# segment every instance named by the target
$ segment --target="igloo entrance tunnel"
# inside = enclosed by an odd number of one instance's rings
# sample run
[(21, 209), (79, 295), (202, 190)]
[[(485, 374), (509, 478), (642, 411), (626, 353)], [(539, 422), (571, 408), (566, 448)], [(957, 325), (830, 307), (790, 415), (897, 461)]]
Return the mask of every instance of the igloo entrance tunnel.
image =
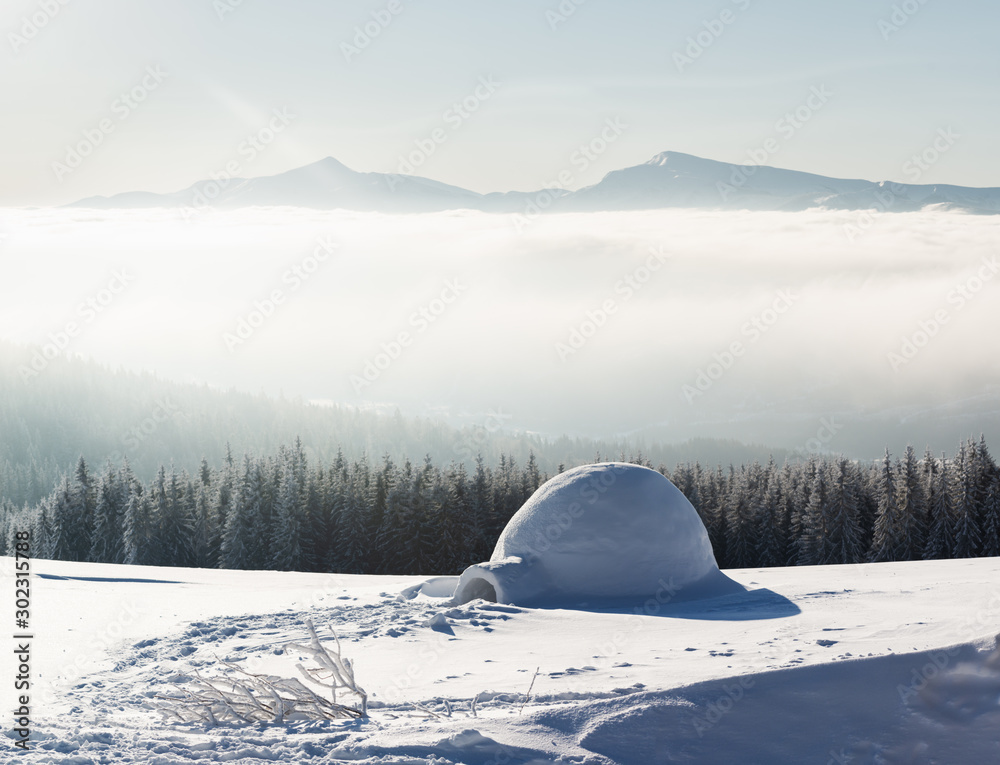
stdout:
[(712, 597), (744, 591), (743, 587), (724, 575), (718, 568), (706, 529), (693, 506), (673, 484), (659, 472), (640, 466), (616, 462), (580, 466), (556, 476), (540, 487), (514, 515), (500, 536), (490, 561), (469, 567), (460, 577), (453, 598), (459, 604), (478, 598), (523, 606), (596, 605), (642, 601), (652, 598), (661, 603)]

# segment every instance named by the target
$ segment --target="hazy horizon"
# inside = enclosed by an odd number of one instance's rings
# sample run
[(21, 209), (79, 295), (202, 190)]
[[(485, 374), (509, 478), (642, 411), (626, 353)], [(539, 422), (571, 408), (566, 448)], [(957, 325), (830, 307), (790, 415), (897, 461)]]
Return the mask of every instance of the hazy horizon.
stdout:
[[(81, 203), (93, 198), (113, 198), (116, 194), (142, 193), (173, 194), (184, 191), (193, 190), (191, 199), (185, 201), (185, 205), (191, 210), (199, 212), (214, 201), (214, 193), (211, 198), (204, 196), (204, 190), (213, 184), (213, 179), (220, 176), (210, 174), (205, 177), (196, 179), (182, 188), (151, 192), (147, 188), (141, 187), (119, 190), (109, 194), (72, 200), (70, 203), (55, 206), (45, 205), (8, 205), (6, 209), (43, 209), (73, 206), (84, 207)], [(749, 156), (742, 161), (730, 163), (711, 157), (695, 157), (709, 163), (719, 162), (732, 165), (735, 169), (737, 182), (750, 180), (758, 168), (767, 167), (812, 175), (820, 175), (805, 167), (785, 167), (767, 162), (757, 162)], [(304, 165), (291, 166), (278, 169), (271, 173), (260, 175), (249, 173), (244, 176), (222, 174), (222, 182), (217, 184), (225, 188), (231, 178), (244, 177), (249, 180), (271, 178), (292, 171), (319, 164), (326, 160), (333, 160), (345, 166), (349, 170), (358, 174), (379, 173), (380, 171), (367, 168), (349, 167), (332, 154), (316, 159)], [(520, 192), (542, 193), (547, 189), (561, 189), (572, 191), (587, 187), (571, 182), (559, 186), (559, 181), (565, 179), (573, 180), (574, 173), (564, 170), (560, 176), (555, 176), (549, 184), (532, 188), (526, 187), (515, 189), (482, 189), (476, 192), (482, 194)], [(394, 191), (392, 179), (401, 176), (410, 176), (429, 180), (448, 185), (444, 180), (419, 172), (420, 168), (406, 167), (415, 172), (397, 173), (385, 173), (387, 191)], [(918, 165), (912, 164), (907, 167), (911, 176), (908, 181), (916, 185), (932, 185), (924, 183), (923, 173)], [(898, 182), (882, 178), (877, 178), (869, 174), (850, 179), (840, 176), (826, 176), (834, 179), (849, 180), (862, 180), (874, 183), (894, 183)], [(631, 167), (648, 164), (661, 155), (670, 154), (694, 157), (686, 152), (677, 152), (667, 149), (651, 156)], [(976, 189), (1000, 189), (1000, 179), (987, 185), (965, 187)], [(578, 164), (590, 164), (587, 154), (579, 151), (574, 157)], [(594, 185), (607, 177), (608, 173), (629, 168), (624, 167), (609, 167), (606, 173), (595, 180)], [(724, 206), (727, 199), (726, 192), (723, 188), (720, 192), (720, 208)], [(962, 186), (942, 178), (939, 183), (951, 186)], [(934, 138), (928, 142), (929, 151), (934, 148)], [(120, 209), (135, 209), (130, 205), (126, 204)], [(950, 145), (941, 153), (942, 158), (950, 149)], [(462, 210), (462, 206), (456, 206), (455, 210)], [(233, 203), (229, 206), (244, 206)], [(699, 209), (696, 205), (689, 209)], [(595, 162), (600, 156), (595, 155)]]
[[(846, 210), (791, 213), (679, 210), (545, 215), (521, 231), (514, 216), (466, 212), (397, 215), (277, 209), (203, 213), (194, 223), (171, 211), (22, 211), (8, 214), (0, 324), (4, 340), (45, 345), (67, 337), (68, 350), (107, 364), (150, 370), (169, 378), (366, 407), (397, 406), (405, 413), (443, 416), (503, 410), (517, 428), (551, 434), (611, 435), (655, 429), (662, 440), (675, 441), (703, 435), (793, 447), (808, 442), (831, 416), (835, 422), (914, 418), (944, 407), (963, 420), (971, 398), (986, 396), (987, 412), (997, 404), (997, 359), (986, 351), (984, 329), (996, 323), (1000, 308), (988, 295), (997, 266), (993, 217), (937, 212), (881, 214), (858, 236), (850, 232), (867, 213)], [(848, 449), (866, 427), (856, 424), (822, 441), (823, 450)], [(928, 441), (937, 444), (939, 424), (926, 424)], [(993, 420), (978, 418), (970, 430), (994, 427)]]
[[(391, 0), (336, 5), (304, 0), (272, 6), (227, 0), (115, 1), (93, 8), (12, 0), (0, 14), (4, 39), (0, 93), (27, 118), (5, 123), (6, 170), (0, 181), (0, 205), (55, 206), (88, 196), (134, 190), (175, 191), (238, 162), (242, 175), (269, 175), (332, 155), (355, 169), (395, 173), (422, 141), (435, 143), (414, 168), (419, 174), (475, 191), (538, 189), (569, 168), (574, 189), (594, 183), (610, 170), (638, 164), (667, 149), (734, 163), (748, 162), (770, 140), (766, 164), (838, 177), (912, 181), (904, 166), (945, 128), (962, 137), (951, 151), (923, 172), (925, 182), (990, 187), (1000, 176), (997, 102), (988, 98), (998, 57), (992, 34), (1000, 7), (978, 0), (950, 4), (847, 1), (833, 5), (737, 0), (670, 5), (640, 0), (627, 6), (576, 0), (540, 4), (516, 0), (502, 4)], [(572, 163), (573, 154), (599, 136), (608, 118), (627, 126), (622, 137), (585, 165)], [(87, 155), (69, 173), (58, 168), (77, 147)], [(808, 106), (816, 89), (829, 95), (817, 110)]]

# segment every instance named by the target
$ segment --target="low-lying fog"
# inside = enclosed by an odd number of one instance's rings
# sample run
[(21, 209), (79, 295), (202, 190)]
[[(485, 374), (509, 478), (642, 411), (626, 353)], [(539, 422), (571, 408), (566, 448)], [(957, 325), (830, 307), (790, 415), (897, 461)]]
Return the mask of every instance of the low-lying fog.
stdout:
[(509, 426), (546, 432), (605, 435), (646, 430), (649, 438), (732, 437), (770, 444), (871, 456), (888, 443), (895, 451), (906, 441), (952, 451), (957, 437), (995, 430), (1000, 402), (997, 347), (1000, 220), (942, 212), (895, 214), (847, 212), (750, 213), (682, 211), (544, 215), (536, 218), (463, 212), (400, 216), (279, 209), (202, 213), (190, 221), (174, 211), (97, 212), (78, 210), (7, 210), (0, 213), (0, 336), (7, 340), (56, 346), (114, 365), (153, 370), (165, 377), (325, 401), (398, 406), (404, 413), (485, 419), (489, 411), (510, 415)]

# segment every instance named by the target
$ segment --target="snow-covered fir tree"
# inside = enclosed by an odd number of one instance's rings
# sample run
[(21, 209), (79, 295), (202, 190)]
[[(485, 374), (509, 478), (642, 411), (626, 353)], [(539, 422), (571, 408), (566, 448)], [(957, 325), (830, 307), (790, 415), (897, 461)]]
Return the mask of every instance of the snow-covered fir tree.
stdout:
[(982, 493), (977, 480), (979, 476), (979, 467), (976, 446), (971, 442), (960, 446), (955, 466), (956, 474), (953, 484), (954, 490), (953, 508), (954, 518), (954, 546), (949, 557), (958, 558), (974, 557), (979, 550), (981, 538), (978, 521), (979, 509)]
[[(36, 556), (148, 564), (405, 574), (456, 574), (469, 564), (490, 558), (501, 529), (543, 479), (529, 455), (523, 468), (506, 454), (492, 468), (479, 456), (471, 475), (462, 463), (439, 468), (428, 456), (416, 470), (408, 461), (400, 467), (387, 455), (377, 470), (372, 470), (365, 455), (351, 462), (340, 453), (330, 465), (310, 465), (301, 441), (271, 457), (244, 456), (238, 469), (230, 453), (216, 470), (204, 460), (193, 478), (164, 466), (147, 486), (137, 480), (126, 462), (119, 469), (109, 466), (95, 481), (82, 460), (42, 502), (21, 509), (0, 501), (0, 548), (14, 523), (31, 525)], [(672, 476), (703, 519), (717, 559), (723, 567), (789, 565), (788, 551), (795, 553), (791, 563), (837, 563), (1000, 554), (998, 494), (1000, 472), (982, 440), (963, 443), (956, 458), (916, 458), (911, 448), (895, 463), (888, 454), (873, 465), (814, 457), (802, 462), (704, 469), (698, 463), (657, 469)], [(641, 454), (625, 459), (648, 463)]]
[(904, 545), (898, 537), (900, 526), (900, 515), (896, 476), (898, 470), (893, 464), (888, 449), (879, 467), (878, 478), (878, 510), (873, 532), (872, 545), (869, 556), (872, 562), (904, 560), (902, 551)]
[(127, 478), (123, 475), (127, 467), (127, 463), (120, 470), (109, 462), (98, 486), (89, 560), (108, 563), (122, 563), (124, 559), (124, 546), (123, 539), (124, 517), (128, 496)]
[(858, 495), (860, 491), (853, 465), (846, 459), (842, 458), (835, 463), (828, 491), (827, 510), (825, 514), (825, 536), (819, 562), (825, 564), (848, 563), (858, 563), (864, 560), (866, 547), (859, 515)]

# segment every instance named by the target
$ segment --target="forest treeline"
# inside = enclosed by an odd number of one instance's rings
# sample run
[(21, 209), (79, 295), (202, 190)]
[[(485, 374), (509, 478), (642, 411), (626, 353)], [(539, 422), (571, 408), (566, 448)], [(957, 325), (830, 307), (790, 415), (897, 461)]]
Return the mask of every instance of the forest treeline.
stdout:
[[(390, 454), (395, 461), (418, 460), (429, 453), (436, 463), (464, 462), (470, 465), (480, 453), (488, 464), (497, 464), (503, 454), (525, 464), (533, 452), (541, 469), (553, 472), (559, 464), (576, 465), (591, 459), (596, 452), (614, 454), (637, 447), (633, 442), (562, 436), (551, 438), (518, 431), (515, 418), (502, 408), (452, 419), (454, 426), (437, 420), (340, 406), (321, 406), (297, 400), (167, 381), (150, 374), (114, 371), (90, 361), (60, 357), (47, 362), (43, 370), (26, 378), (22, 372), (33, 356), (33, 349), (0, 342), (0, 501), (36, 505), (68, 471), (72, 473), (81, 454), (90, 465), (101, 466), (109, 459), (118, 466), (126, 457), (135, 476), (145, 484), (157, 476), (160, 465), (173, 463), (179, 471), (198, 472), (202, 458), (216, 466), (226, 458), (228, 443), (236, 454), (277, 455), (280, 446), (300, 439), (312, 464), (328, 464), (339, 454), (352, 462), (364, 455)], [(770, 448), (708, 438), (677, 444), (638, 444), (652, 460), (672, 466), (681, 461), (698, 459), (711, 464), (767, 459)], [(782, 459), (787, 451), (773, 450)]]
[[(507, 454), (490, 466), (480, 457), (468, 468), (460, 462), (437, 466), (428, 455), (421, 463), (397, 462), (388, 456), (373, 464), (365, 454), (351, 461), (340, 452), (329, 464), (312, 464), (300, 441), (273, 456), (233, 458), (230, 452), (216, 468), (204, 460), (195, 475), (162, 466), (151, 482), (138, 481), (127, 461), (94, 472), (83, 458), (38, 505), (17, 507), (7, 500), (0, 505), (0, 542), (10, 549), (14, 532), (31, 529), (33, 556), (63, 560), (158, 565), (379, 574), (456, 574), (470, 564), (488, 559), (506, 522), (546, 478), (532, 453), (522, 465)], [(1000, 556), (1000, 472), (983, 438), (962, 443), (954, 456), (918, 455), (909, 447), (900, 458), (885, 457), (868, 465), (845, 459), (814, 458), (807, 461), (706, 468), (696, 462), (660, 470), (684, 492), (704, 520), (720, 567), (733, 568)], [(646, 457), (621, 455), (619, 459), (653, 467)]]

